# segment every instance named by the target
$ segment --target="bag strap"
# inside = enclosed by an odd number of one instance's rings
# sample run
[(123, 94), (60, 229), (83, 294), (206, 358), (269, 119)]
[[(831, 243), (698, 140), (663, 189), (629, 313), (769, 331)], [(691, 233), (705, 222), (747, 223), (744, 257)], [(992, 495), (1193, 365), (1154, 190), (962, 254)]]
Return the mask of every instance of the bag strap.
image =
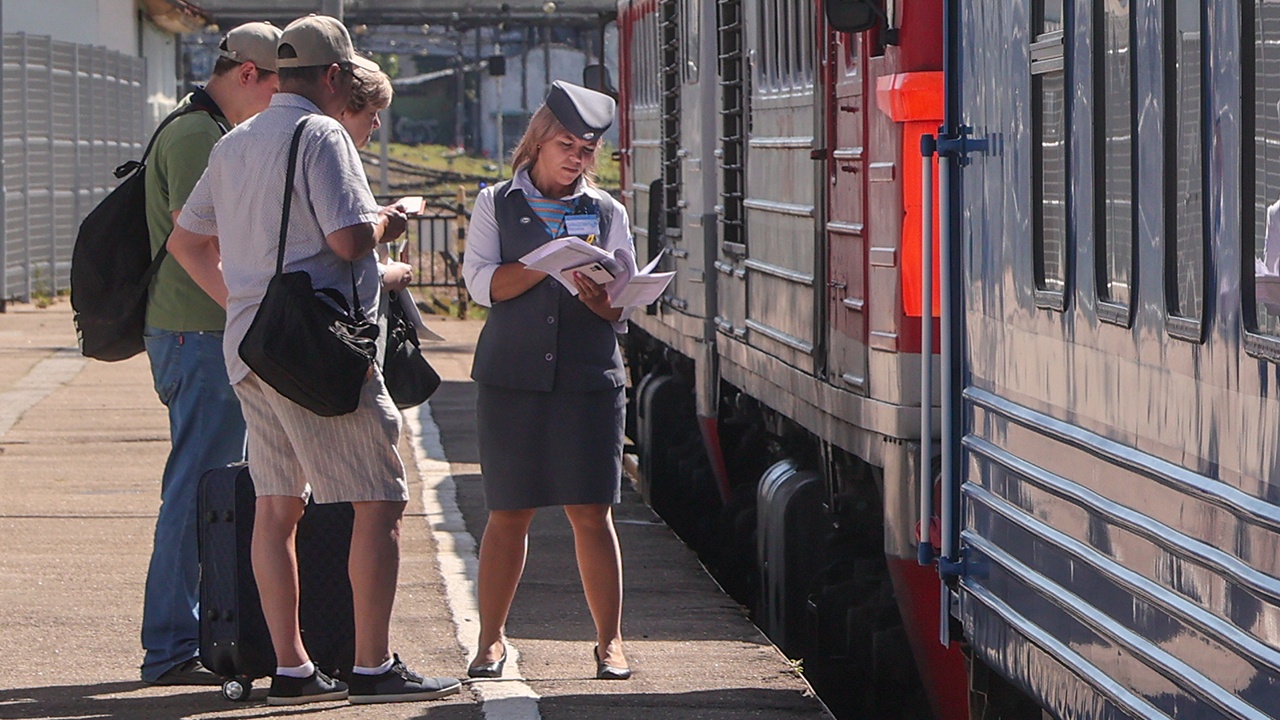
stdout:
[(387, 317), (388, 321), (388, 335), (390, 335), (393, 322), (403, 329), (406, 342), (410, 343), (416, 348), (420, 348), (420, 342), (415, 325), (409, 320), (401, 303), (403, 301), (395, 290), (389, 290), (388, 297)]
[(150, 154), (161, 132), (172, 122), (183, 116), (196, 112), (204, 112), (208, 113), (224, 136), (229, 130), (219, 122), (212, 109), (203, 105), (192, 103), (171, 113), (163, 119), (151, 136), (140, 160), (130, 160), (115, 168), (114, 174), (118, 179), (130, 174), (145, 166), (146, 161)]
[[(302, 134), (311, 116), (307, 115), (299, 121), (294, 132), (290, 146), (286, 176), (284, 198), (277, 254), (276, 275), (282, 274), (284, 265), (285, 249), (296, 174), (297, 158)], [(360, 301), (354, 274), (354, 264), (350, 263), (350, 272), (354, 313), (356, 319), (363, 320), (364, 316)]]
[[(169, 114), (158, 126), (151, 137), (140, 161), (130, 161), (116, 168), (114, 172), (117, 178), (121, 178), (143, 167), (160, 133), (170, 123), (180, 117), (195, 112), (207, 112), (224, 136), (229, 130), (219, 122), (212, 109), (200, 104), (193, 103)], [(139, 286), (147, 289), (167, 255), (167, 237), (153, 258), (152, 262), (142, 277)]]
[(284, 192), (284, 197), (277, 252), (277, 260), (275, 274), (279, 275), (283, 273), (285, 250), (296, 173), (296, 162), (302, 133), (310, 116), (304, 116), (298, 123), (293, 134), (289, 151)]

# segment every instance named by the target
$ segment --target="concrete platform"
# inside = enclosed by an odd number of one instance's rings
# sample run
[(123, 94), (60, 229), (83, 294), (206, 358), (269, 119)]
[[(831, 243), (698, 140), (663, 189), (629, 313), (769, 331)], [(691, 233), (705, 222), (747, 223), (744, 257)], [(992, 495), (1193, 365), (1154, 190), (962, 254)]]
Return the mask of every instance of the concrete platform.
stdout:
[[(625, 634), (635, 677), (624, 683), (591, 680), (591, 625), (574, 564), (570, 529), (561, 511), (545, 510), (535, 520), (528, 566), (508, 627), (516, 654), (507, 679), (470, 684), (459, 696), (431, 703), (356, 707), (337, 702), (290, 709), (226, 702), (215, 688), (156, 688), (138, 682), (142, 593), (168, 440), (166, 411), (155, 397), (145, 354), (117, 364), (86, 361), (77, 354), (69, 305), (65, 301), (46, 309), (13, 304), (0, 317), (0, 718), (241, 718), (299, 714), (359, 718), (507, 719), (614, 718), (626, 719), (829, 718), (804, 681), (705, 573), (694, 556), (631, 492), (617, 509), (625, 566)], [(414, 668), (430, 674), (462, 675), (476, 638), (473, 589), (474, 549), (485, 519), (475, 447), (474, 386), (467, 379), (478, 323), (432, 318), (429, 323), (448, 340), (430, 346), (428, 356), (447, 381), (428, 406), (408, 413), (401, 451), (408, 467), (412, 500), (404, 527), (401, 579), (393, 628), (393, 646)]]

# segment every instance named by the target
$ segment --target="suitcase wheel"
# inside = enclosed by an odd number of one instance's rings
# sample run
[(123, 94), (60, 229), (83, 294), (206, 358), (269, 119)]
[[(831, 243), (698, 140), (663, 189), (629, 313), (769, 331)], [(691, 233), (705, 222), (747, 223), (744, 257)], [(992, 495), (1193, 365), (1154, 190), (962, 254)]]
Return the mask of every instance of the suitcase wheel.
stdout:
[(252, 688), (252, 679), (245, 677), (236, 677), (224, 681), (222, 688), (222, 693), (227, 700), (239, 702), (245, 702), (249, 700)]

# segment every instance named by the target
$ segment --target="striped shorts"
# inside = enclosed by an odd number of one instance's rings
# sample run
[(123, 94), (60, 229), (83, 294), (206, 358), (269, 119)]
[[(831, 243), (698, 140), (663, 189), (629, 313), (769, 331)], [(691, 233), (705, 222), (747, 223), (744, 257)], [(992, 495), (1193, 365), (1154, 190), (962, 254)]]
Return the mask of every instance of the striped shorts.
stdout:
[(257, 496), (278, 495), (315, 499), (316, 503), (378, 501), (408, 501), (404, 466), (397, 449), (401, 427), (400, 414), (386, 389), (377, 367), (364, 385), (358, 410), (342, 416), (322, 417), (287, 399), (252, 373), (234, 385), (248, 427), (248, 461)]

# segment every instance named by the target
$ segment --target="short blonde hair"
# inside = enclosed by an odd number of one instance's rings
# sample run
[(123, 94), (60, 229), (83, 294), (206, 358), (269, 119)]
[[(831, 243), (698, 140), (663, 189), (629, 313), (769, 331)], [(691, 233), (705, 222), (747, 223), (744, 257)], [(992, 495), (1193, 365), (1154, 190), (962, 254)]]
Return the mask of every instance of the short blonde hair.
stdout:
[[(559, 121), (544, 102), (534, 113), (524, 134), (512, 153), (511, 166), (513, 171), (536, 163), (541, 145), (568, 131)], [(596, 185), (595, 167), (600, 144), (597, 144), (595, 151), (584, 164), (583, 177), (592, 188)]]
[(351, 72), (353, 79), (350, 97), (347, 106), (347, 110), (354, 113), (360, 112), (371, 106), (381, 110), (389, 107), (394, 92), (389, 78), (384, 72), (368, 70), (359, 66), (353, 66)]

